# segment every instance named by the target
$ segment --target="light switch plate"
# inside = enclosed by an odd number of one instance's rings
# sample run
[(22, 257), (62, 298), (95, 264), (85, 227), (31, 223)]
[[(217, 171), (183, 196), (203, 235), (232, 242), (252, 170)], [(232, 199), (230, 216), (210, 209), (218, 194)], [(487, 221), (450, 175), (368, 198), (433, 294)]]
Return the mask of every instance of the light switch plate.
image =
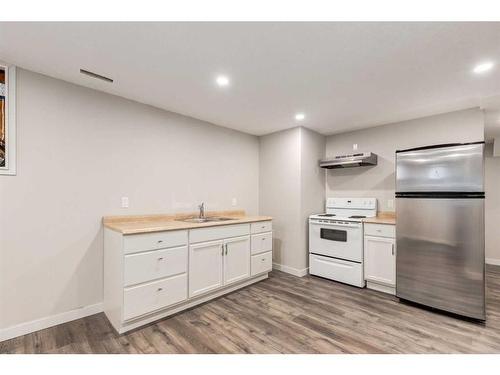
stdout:
[(129, 206), (129, 198), (127, 197), (122, 197), (121, 200), (121, 207), (124, 208), (128, 208)]
[(358, 149), (358, 144), (353, 144), (353, 149), (354, 151)]
[(232, 204), (233, 208), (235, 206), (237, 206), (237, 198), (232, 198)]

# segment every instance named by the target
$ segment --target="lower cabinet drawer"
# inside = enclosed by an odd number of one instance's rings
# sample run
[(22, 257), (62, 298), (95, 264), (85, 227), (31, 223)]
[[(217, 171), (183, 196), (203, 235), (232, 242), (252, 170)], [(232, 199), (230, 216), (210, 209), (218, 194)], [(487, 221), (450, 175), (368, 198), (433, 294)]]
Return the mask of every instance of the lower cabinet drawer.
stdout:
[(271, 251), (272, 249), (272, 232), (266, 232), (268, 233), (256, 234), (252, 235), (251, 238), (251, 251), (252, 255), (257, 254), (264, 252)]
[(125, 235), (123, 238), (123, 243), (124, 253), (127, 254), (144, 251), (187, 245), (188, 241), (188, 230), (179, 230), (177, 231), (169, 231), (137, 234)]
[(310, 274), (349, 284), (361, 287), (365, 287), (365, 281), (364, 281), (362, 264), (348, 261), (311, 254), (310, 253), (309, 266), (309, 272)]
[(124, 286), (128, 286), (187, 272), (188, 253), (186, 245), (182, 247), (151, 251), (149, 252), (126, 255), (124, 261)]
[(381, 224), (365, 223), (364, 226), (364, 233), (365, 235), (374, 236), (385, 237), (394, 238), (395, 236), (395, 225), (387, 224)]
[(251, 232), (252, 234), (256, 233), (260, 233), (272, 231), (272, 221), (261, 221), (263, 222), (259, 222), (251, 223)]
[(256, 255), (251, 256), (251, 276), (266, 272), (270, 272), (272, 269), (272, 251), (268, 251), (268, 252)]
[(124, 289), (124, 304), (123, 319), (128, 320), (183, 301), (187, 299), (187, 274), (184, 274), (138, 286)]

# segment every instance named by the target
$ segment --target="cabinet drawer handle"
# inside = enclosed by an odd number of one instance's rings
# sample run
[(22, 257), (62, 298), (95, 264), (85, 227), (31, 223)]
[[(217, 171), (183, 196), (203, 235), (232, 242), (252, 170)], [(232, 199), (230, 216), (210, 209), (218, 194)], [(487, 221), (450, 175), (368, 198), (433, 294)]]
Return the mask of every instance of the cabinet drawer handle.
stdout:
[(396, 254), (395, 253), (394, 248), (394, 244), (392, 244), (392, 255)]
[(158, 260), (158, 261), (162, 261), (164, 258), (163, 257), (159, 257)]
[(158, 240), (157, 243), (162, 243), (164, 241), (162, 240)]
[(262, 258), (261, 261), (265, 261), (265, 258)]
[(160, 287), (160, 288), (157, 289), (158, 292), (162, 291), (164, 289)]
[(265, 240), (267, 238), (263, 237), (262, 240)]

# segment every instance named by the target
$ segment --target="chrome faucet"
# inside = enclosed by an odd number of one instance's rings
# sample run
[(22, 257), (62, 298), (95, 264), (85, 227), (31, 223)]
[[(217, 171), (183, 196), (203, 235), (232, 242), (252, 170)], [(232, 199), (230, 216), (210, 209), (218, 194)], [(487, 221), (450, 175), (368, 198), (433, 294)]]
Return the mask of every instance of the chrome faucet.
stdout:
[(201, 219), (205, 219), (205, 211), (204, 202), (202, 202), (201, 205), (198, 206), (199, 210), (199, 218)]

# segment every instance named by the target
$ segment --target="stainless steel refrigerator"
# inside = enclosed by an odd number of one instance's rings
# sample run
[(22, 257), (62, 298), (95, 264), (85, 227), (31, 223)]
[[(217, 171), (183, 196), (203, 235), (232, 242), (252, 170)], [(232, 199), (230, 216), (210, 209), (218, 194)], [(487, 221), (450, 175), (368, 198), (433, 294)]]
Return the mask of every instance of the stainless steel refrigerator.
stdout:
[(397, 212), (396, 229), (397, 248), (396, 265), (396, 295), (400, 298), (472, 318), (485, 320), (485, 294), (484, 213), (484, 142), (464, 144), (451, 144), (432, 146), (396, 151), (396, 208)]

